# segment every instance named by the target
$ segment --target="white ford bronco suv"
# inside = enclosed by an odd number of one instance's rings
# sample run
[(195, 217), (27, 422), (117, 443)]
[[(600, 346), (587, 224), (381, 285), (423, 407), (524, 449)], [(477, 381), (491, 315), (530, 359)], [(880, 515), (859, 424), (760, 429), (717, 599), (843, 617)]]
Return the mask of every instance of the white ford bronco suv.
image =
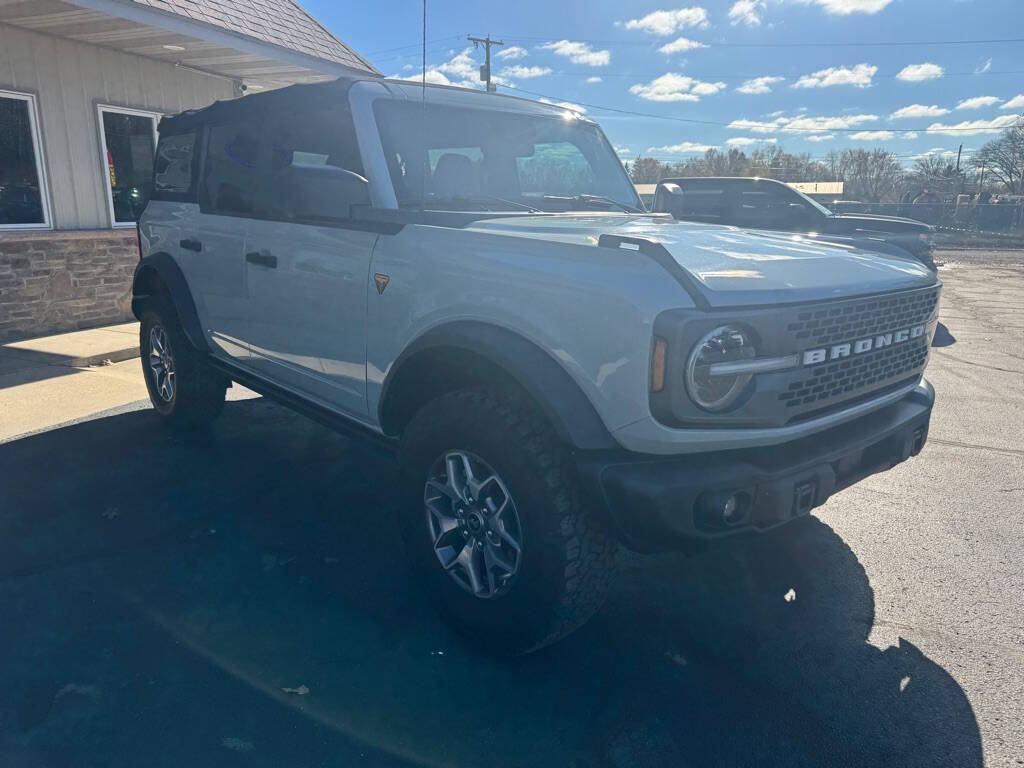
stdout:
[(427, 591), (456, 628), (493, 651), (521, 653), (554, 641), (586, 620), (600, 604), (620, 544), (638, 551), (697, 548), (719, 539), (761, 532), (801, 518), (842, 488), (917, 454), (925, 442), (934, 395), (924, 378), (940, 290), (935, 274), (916, 261), (779, 233), (684, 221), (645, 212), (616, 154), (597, 124), (563, 108), (500, 95), (364, 77), (293, 86), (162, 119), (152, 197), (139, 223), (140, 259), (133, 286), (133, 310), (141, 322), (142, 365), (155, 411), (173, 426), (197, 427), (217, 417), (232, 380), (400, 455), (406, 547)]

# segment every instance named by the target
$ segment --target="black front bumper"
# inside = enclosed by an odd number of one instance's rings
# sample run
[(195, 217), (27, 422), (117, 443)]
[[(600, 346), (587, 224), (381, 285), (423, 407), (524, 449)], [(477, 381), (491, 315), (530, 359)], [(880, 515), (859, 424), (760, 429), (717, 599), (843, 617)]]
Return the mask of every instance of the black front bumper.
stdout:
[[(621, 452), (590, 452), (577, 454), (577, 470), (589, 497), (597, 503), (613, 532), (629, 548), (644, 552), (678, 548), (744, 533), (768, 530), (802, 516), (823, 503), (833, 494), (872, 474), (886, 470), (920, 452), (926, 440), (934, 396), (930, 386), (919, 387), (895, 403), (841, 425), (782, 445), (668, 457)], [(728, 516), (723, 511), (731, 496), (734, 509)]]

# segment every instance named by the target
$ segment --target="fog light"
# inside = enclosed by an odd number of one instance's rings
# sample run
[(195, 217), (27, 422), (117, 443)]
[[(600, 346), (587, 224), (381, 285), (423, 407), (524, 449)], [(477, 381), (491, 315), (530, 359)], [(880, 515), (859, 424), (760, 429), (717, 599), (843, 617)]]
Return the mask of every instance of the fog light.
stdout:
[(696, 521), (698, 527), (706, 529), (719, 529), (735, 527), (747, 521), (750, 510), (750, 495), (745, 491), (740, 490), (730, 492), (710, 493), (701, 496), (697, 504)]

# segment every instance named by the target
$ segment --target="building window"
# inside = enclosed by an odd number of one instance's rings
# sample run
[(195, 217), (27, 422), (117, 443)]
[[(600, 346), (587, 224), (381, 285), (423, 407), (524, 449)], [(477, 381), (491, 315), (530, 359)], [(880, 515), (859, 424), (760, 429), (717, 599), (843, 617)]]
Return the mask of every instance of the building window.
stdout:
[(23, 228), (48, 228), (50, 224), (47, 192), (41, 154), (34, 96), (0, 90), (0, 229)]
[(152, 185), (158, 114), (113, 107), (99, 106), (101, 133), (101, 156), (112, 226), (134, 225), (148, 201)]

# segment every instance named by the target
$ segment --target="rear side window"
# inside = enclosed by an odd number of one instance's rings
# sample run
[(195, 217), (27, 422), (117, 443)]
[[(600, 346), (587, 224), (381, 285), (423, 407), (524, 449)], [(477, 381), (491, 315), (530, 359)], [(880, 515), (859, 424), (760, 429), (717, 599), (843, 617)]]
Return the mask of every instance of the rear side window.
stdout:
[(734, 223), (741, 226), (768, 228), (785, 225), (790, 218), (789, 203), (800, 203), (799, 199), (785, 188), (772, 184), (766, 185), (762, 184), (753, 189), (741, 189), (738, 197)]
[(180, 199), (193, 191), (193, 167), (196, 144), (195, 132), (177, 135), (163, 136), (159, 140), (154, 168), (154, 199)]
[(213, 125), (209, 130), (205, 165), (202, 173), (201, 200), (204, 211), (217, 214), (257, 217), (261, 214), (258, 203), (262, 180), (261, 166), (265, 148), (259, 126), (252, 127), (239, 124)]

